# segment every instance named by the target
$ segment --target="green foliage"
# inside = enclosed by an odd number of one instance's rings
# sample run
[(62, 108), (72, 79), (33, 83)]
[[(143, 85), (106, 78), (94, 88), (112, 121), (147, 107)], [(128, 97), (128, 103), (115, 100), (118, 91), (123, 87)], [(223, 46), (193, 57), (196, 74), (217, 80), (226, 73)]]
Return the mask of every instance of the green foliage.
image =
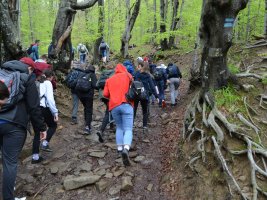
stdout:
[(262, 82), (263, 85), (267, 85), (267, 78), (263, 78), (261, 82)]
[(240, 73), (240, 70), (236, 65), (232, 64), (228, 64), (228, 68), (231, 73), (234, 74)]

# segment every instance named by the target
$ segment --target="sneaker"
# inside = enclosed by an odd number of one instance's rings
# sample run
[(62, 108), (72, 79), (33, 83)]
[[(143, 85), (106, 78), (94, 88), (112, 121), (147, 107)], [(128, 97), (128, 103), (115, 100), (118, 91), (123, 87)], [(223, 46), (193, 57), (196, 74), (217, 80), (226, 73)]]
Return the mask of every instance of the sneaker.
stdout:
[(91, 131), (89, 127), (87, 125), (84, 130), (84, 134), (88, 135), (91, 134)]
[(72, 118), (71, 125), (79, 124), (78, 123), (78, 122), (76, 118)]
[(31, 164), (37, 164), (42, 162), (43, 160), (44, 162), (44, 158), (40, 156), (38, 160), (36, 160), (32, 159)]
[(126, 166), (130, 166), (129, 153), (129, 151), (125, 148), (124, 148), (121, 154), (122, 156), (122, 160), (124, 165)]
[(98, 139), (101, 144), (102, 142), (103, 144), (104, 140), (102, 136), (101, 132), (97, 132), (96, 134), (98, 135)]
[(48, 144), (47, 146), (41, 145), (41, 150), (48, 152), (52, 152), (52, 148), (51, 150)]

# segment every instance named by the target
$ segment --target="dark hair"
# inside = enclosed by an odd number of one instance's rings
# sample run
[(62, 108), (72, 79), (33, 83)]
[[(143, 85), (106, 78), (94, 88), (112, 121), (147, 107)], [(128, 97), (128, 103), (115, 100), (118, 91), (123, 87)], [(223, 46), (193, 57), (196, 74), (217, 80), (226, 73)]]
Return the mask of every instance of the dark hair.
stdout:
[(46, 78), (49, 78), (53, 76), (54, 76), (54, 72), (50, 69), (47, 69), (43, 71), (43, 73), (40, 78), (39, 82), (42, 83), (46, 80), (48, 79)]
[(0, 100), (4, 100), (5, 98), (9, 98), (9, 96), (10, 94), (8, 89), (6, 85), (1, 81), (0, 82)]
[(35, 43), (39, 43), (41, 41), (37, 39), (36, 41), (35, 39)]
[(46, 60), (48, 59), (48, 56), (45, 54), (44, 53), (41, 57), (41, 59)]

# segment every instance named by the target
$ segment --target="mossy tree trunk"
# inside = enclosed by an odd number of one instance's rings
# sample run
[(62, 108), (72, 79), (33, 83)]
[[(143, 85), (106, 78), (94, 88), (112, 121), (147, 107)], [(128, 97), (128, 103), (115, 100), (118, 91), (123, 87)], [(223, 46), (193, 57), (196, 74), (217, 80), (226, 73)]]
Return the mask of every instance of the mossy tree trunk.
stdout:
[(264, 34), (266, 40), (267, 38), (267, 0), (265, 0), (265, 13), (264, 26)]
[[(172, 0), (172, 9), (173, 7), (172, 14), (172, 20), (171, 24), (170, 31), (174, 31), (177, 30), (177, 26), (179, 19), (177, 16), (179, 5), (179, 1), (177, 0)], [(169, 38), (169, 45), (168, 43), (169, 48), (171, 48), (175, 46), (174, 41), (175, 43), (175, 36), (172, 32), (171, 35)]]
[[(167, 1), (165, 0), (160, 0), (160, 14), (161, 18), (160, 25), (160, 33), (163, 34), (166, 32), (166, 25), (167, 9)], [(161, 46), (161, 49), (164, 50), (168, 49), (168, 42), (167, 37), (164, 36), (161, 40), (160, 42)]]

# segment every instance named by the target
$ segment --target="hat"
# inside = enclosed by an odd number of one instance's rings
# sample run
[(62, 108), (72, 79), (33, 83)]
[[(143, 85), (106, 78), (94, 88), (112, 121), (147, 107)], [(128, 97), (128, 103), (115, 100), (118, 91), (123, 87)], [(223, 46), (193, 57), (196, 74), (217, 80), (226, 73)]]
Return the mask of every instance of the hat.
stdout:
[(138, 57), (137, 60), (138, 63), (143, 62), (143, 58), (142, 57)]
[(27, 57), (24, 57), (20, 59), (20, 63), (21, 62), (28, 65), (29, 66), (33, 68), (35, 68), (35, 64), (33, 60), (31, 58)]

